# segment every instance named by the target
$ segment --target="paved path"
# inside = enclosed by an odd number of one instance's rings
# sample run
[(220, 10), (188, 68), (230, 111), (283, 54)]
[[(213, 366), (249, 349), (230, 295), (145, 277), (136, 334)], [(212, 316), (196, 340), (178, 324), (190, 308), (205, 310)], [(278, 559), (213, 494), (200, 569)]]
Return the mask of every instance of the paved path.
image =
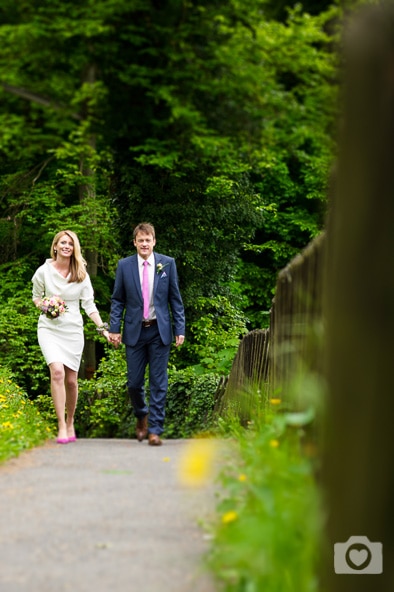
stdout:
[(215, 506), (214, 488), (191, 490), (181, 486), (177, 477), (177, 463), (187, 444), (186, 440), (167, 440), (164, 446), (155, 448), (133, 440), (85, 440), (63, 446), (51, 443), (26, 453), (0, 467), (0, 592), (213, 592), (215, 587), (201, 566), (201, 559), (209, 544), (198, 521), (208, 519)]

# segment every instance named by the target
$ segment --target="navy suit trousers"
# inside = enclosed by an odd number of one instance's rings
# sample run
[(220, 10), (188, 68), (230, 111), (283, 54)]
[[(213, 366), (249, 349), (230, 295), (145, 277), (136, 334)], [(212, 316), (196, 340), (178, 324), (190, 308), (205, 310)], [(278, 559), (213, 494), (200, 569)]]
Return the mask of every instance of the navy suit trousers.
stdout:
[[(163, 431), (166, 397), (168, 385), (168, 375), (167, 370), (171, 344), (164, 346), (156, 323), (148, 327), (142, 327), (140, 338), (135, 346), (126, 345), (127, 375), (127, 385), (135, 416), (139, 419), (149, 413), (148, 426), (149, 432), (160, 435)], [(147, 404), (144, 385), (145, 381), (145, 373), (147, 365), (149, 365), (149, 408)]]

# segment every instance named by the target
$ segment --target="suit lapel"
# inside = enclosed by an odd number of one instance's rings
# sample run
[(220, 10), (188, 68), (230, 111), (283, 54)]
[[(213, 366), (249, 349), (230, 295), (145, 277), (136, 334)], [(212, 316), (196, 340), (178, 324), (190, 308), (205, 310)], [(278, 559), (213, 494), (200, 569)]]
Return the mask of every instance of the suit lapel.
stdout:
[(153, 293), (155, 294), (157, 287), (159, 279), (159, 275), (160, 274), (156, 273), (157, 265), (160, 261), (161, 258), (155, 254), (154, 255), (154, 276)]
[(136, 254), (132, 259), (131, 264), (131, 276), (135, 286), (135, 294), (136, 292), (138, 298), (142, 301), (142, 295), (140, 278), (138, 266), (138, 258)]
[[(168, 272), (168, 266), (167, 268), (168, 263), (165, 263), (163, 257), (159, 254), (154, 253), (155, 262), (154, 263), (155, 268), (154, 269), (154, 294), (159, 284), (160, 279), (162, 276), (164, 270), (167, 274)], [(157, 272), (157, 268), (158, 264), (162, 264), (165, 269), (163, 269), (163, 271)]]

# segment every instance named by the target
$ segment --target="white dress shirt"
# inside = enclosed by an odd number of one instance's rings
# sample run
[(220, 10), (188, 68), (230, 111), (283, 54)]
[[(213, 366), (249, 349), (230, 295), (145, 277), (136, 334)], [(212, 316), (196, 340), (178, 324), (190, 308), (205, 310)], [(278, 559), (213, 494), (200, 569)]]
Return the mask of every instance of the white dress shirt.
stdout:
[[(147, 258), (148, 266), (148, 271), (149, 293), (149, 313), (148, 320), (157, 318), (153, 304), (153, 286), (154, 282), (155, 262), (154, 255), (153, 253)], [(143, 264), (145, 260), (137, 253), (141, 290), (142, 292), (142, 286), (143, 272), (144, 266)]]

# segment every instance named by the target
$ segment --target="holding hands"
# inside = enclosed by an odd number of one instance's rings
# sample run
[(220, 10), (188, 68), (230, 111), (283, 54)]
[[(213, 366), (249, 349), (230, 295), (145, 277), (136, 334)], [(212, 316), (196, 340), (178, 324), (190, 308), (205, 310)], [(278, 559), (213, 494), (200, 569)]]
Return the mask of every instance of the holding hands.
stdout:
[(103, 323), (99, 325), (96, 328), (99, 334), (104, 336), (107, 340), (109, 344), (110, 343), (117, 349), (121, 342), (121, 334), (119, 333), (110, 333), (109, 331), (109, 327), (108, 323)]
[(119, 333), (109, 333), (109, 336), (108, 341), (113, 344), (114, 348), (118, 348), (121, 342), (121, 334)]
[(104, 336), (107, 340), (110, 344), (111, 343), (110, 336), (108, 329), (109, 328), (108, 323), (102, 323), (101, 325), (96, 327), (97, 330), (99, 334)]
[[(115, 348), (118, 348), (121, 343), (121, 334), (119, 333), (109, 333), (108, 339), (107, 337), (109, 343), (112, 343)], [(178, 347), (184, 343), (184, 341), (185, 337), (182, 335), (178, 335), (180, 336), (176, 336), (176, 340), (175, 343), (176, 347)]]

